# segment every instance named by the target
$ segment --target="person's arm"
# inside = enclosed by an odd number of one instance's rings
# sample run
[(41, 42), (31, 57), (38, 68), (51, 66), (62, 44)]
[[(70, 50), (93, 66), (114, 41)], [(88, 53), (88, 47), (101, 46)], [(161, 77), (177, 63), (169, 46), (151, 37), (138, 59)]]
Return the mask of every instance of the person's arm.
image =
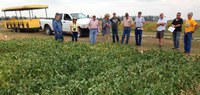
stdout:
[(196, 23), (194, 30), (195, 31), (198, 29), (199, 25), (197, 24)]
[(97, 28), (97, 33), (101, 30), (100, 26), (100, 22), (97, 20), (98, 24), (97, 25), (98, 30)]
[(158, 27), (162, 24), (161, 23), (160, 24), (158, 19), (157, 23), (157, 27)]
[(113, 18), (112, 18), (108, 20), (111, 21), (109, 22), (113, 23)]
[(97, 27), (99, 30), (100, 26), (100, 23), (97, 19)]
[(175, 25), (175, 27), (179, 27), (182, 26), (183, 22), (183, 19), (181, 19), (180, 24)]
[(91, 19), (89, 22), (88, 28), (91, 29)]
[(102, 23), (102, 28), (106, 28), (106, 22), (104, 20)]
[(167, 25), (166, 24), (165, 22), (160, 24), (163, 26)]
[(141, 28), (143, 28), (143, 27), (145, 23), (145, 19), (143, 17), (143, 23), (142, 21), (143, 24)]
[(197, 23), (194, 27), (194, 31), (191, 32), (193, 33), (198, 29), (199, 25)]
[(165, 26), (167, 24), (167, 20), (163, 20), (165, 21), (161, 23), (161, 26)]
[(108, 27), (111, 28), (112, 28), (111, 24), (113, 23), (110, 21), (108, 21)]
[(53, 28), (56, 34), (58, 32), (57, 25), (55, 21), (53, 23)]
[(135, 23), (131, 17), (131, 26), (129, 27), (133, 27), (134, 23)]
[(176, 24), (178, 25), (174, 25), (174, 27), (179, 27), (183, 25), (180, 24)]
[(175, 19), (174, 19), (171, 24), (172, 27), (175, 27)]

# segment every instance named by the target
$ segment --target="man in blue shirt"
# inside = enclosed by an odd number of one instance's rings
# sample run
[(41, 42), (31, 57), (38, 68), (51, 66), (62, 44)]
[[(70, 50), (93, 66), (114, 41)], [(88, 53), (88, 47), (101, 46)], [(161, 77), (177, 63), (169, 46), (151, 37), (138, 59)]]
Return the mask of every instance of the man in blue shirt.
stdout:
[(53, 27), (55, 35), (55, 40), (63, 42), (64, 38), (63, 39), (62, 26), (60, 19), (61, 19), (60, 15), (56, 15), (55, 20), (53, 22)]

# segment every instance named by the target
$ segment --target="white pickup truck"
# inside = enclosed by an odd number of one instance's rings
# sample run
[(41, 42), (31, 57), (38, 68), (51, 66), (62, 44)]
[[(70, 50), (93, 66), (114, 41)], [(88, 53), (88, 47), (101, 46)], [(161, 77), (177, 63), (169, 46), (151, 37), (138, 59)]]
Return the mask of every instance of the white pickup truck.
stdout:
[[(79, 36), (88, 36), (89, 34), (89, 29), (88, 27), (90, 19), (88, 18), (87, 17), (87, 16), (82, 13), (69, 13), (71, 14), (65, 13), (57, 13), (60, 14), (62, 16), (61, 20), (62, 24), (62, 28), (64, 29), (62, 29), (64, 33), (70, 33), (70, 25), (72, 22), (73, 17), (76, 17), (77, 19), (77, 23), (78, 23), (80, 27), (79, 28), (80, 33)], [(53, 24), (52, 26), (53, 19), (40, 19), (41, 28), (44, 30), (47, 35), (49, 35), (53, 34)]]

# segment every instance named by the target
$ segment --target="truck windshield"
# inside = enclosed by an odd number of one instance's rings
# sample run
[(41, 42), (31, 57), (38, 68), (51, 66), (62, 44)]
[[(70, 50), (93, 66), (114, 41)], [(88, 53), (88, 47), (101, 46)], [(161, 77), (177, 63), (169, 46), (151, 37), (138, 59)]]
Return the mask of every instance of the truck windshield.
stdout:
[(82, 13), (72, 13), (71, 16), (73, 17), (77, 17), (75, 18), (79, 19), (87, 18), (87, 16)]

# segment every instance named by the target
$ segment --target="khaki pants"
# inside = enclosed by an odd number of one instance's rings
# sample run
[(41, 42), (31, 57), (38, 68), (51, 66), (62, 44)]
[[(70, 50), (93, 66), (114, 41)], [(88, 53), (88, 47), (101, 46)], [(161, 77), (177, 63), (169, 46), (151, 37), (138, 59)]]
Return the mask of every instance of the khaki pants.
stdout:
[(103, 43), (107, 43), (111, 42), (111, 35), (109, 34), (104, 34), (106, 35), (102, 35), (102, 41)]

